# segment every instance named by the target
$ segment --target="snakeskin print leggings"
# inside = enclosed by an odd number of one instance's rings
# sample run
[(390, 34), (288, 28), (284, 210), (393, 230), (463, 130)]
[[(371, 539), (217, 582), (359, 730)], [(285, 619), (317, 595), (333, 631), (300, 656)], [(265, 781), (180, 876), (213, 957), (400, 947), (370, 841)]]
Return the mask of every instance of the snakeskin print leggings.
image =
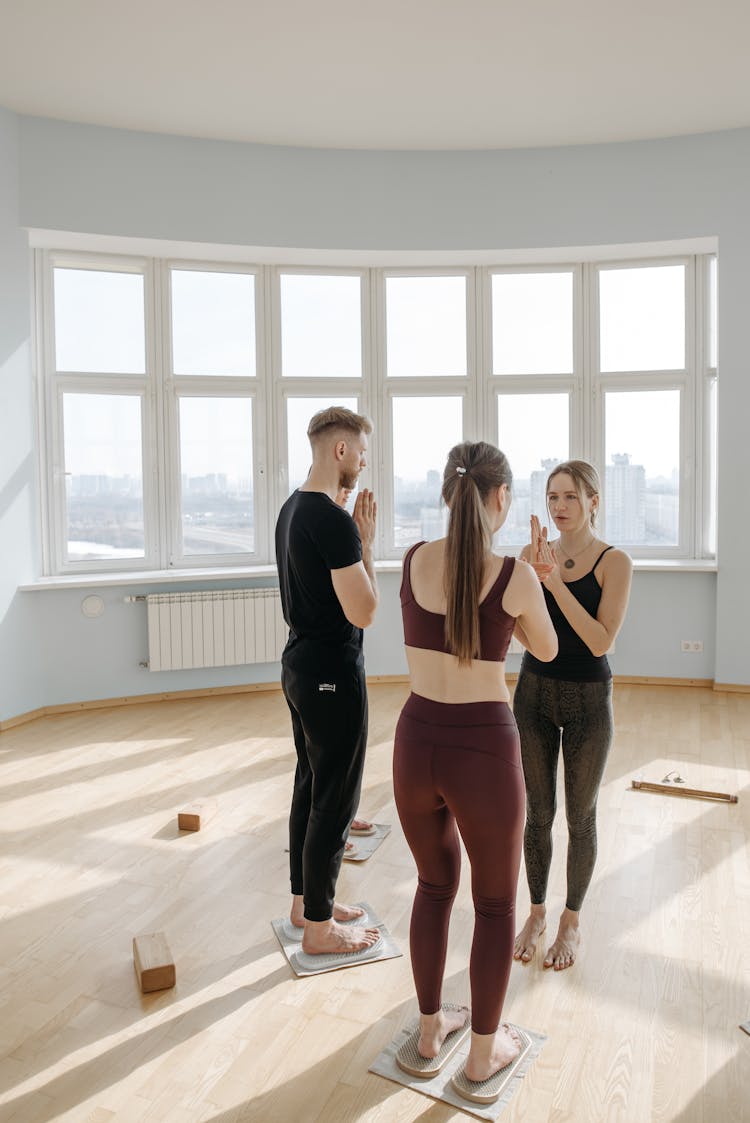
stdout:
[(544, 904), (552, 853), (552, 826), (556, 811), (556, 781), (560, 746), (564, 764), (565, 804), (569, 836), (567, 858), (567, 909), (580, 910), (593, 873), (597, 850), (596, 817), (597, 797), (613, 735), (612, 682), (581, 682), (557, 680), (521, 670), (516, 687), (513, 708), (519, 731), (527, 801), (527, 815), (524, 836), (525, 864), (532, 904)]

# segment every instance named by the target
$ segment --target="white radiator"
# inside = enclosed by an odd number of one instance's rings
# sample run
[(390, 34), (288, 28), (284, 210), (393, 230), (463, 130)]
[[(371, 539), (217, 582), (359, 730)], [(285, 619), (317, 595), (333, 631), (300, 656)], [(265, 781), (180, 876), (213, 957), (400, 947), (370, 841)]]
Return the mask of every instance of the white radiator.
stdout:
[(275, 587), (245, 590), (232, 590), (150, 595), (146, 597), (148, 626), (149, 670), (155, 671), (278, 662), (286, 642), (288, 630), (282, 615), (279, 591)]

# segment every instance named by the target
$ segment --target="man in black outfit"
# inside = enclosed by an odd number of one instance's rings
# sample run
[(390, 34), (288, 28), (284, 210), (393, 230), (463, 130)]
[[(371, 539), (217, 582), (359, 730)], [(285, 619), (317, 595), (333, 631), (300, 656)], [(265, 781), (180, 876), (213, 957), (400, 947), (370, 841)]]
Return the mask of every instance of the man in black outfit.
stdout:
[(335, 502), (339, 488), (353, 488), (366, 463), (367, 439), (373, 428), (370, 420), (343, 407), (332, 407), (315, 414), (307, 427), (314, 461), (307, 480), (283, 505), (276, 524), (276, 553), (283, 613), (291, 632), (282, 657), (282, 688), (290, 709), (297, 759), (290, 820), (291, 923), (303, 931), (302, 948), (307, 954), (353, 953), (370, 947), (379, 938), (379, 929), (353, 925), (363, 910), (335, 903), (334, 894), (349, 828), (359, 800), (367, 736), (367, 696), (362, 647), (363, 629), (373, 622), (378, 601), (373, 561), (376, 505), (369, 489), (359, 492), (352, 517)]

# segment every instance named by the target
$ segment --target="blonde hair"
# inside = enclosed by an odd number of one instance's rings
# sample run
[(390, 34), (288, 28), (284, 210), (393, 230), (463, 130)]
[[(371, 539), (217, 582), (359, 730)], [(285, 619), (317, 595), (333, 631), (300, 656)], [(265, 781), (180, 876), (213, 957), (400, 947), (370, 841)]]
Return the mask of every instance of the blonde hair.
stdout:
[[(572, 478), (577, 495), (582, 505), (584, 504), (584, 496), (590, 499), (595, 497), (599, 499), (601, 487), (599, 474), (597, 470), (591, 463), (577, 459), (573, 459), (556, 465), (548, 474), (545, 490), (545, 496), (549, 494), (551, 480), (560, 473), (566, 473)], [(598, 509), (598, 504), (590, 512), (590, 524), (592, 528), (595, 526)]]
[(315, 444), (323, 437), (342, 430), (357, 436), (363, 432), (368, 435), (373, 432), (373, 424), (369, 417), (358, 414), (343, 406), (330, 406), (315, 413), (308, 424), (307, 435), (311, 444)]
[(446, 545), (444, 578), (447, 603), (445, 634), (448, 650), (458, 658), (460, 665), (480, 656), (479, 595), (491, 546), (492, 534), (485, 504), (490, 493), (504, 484), (510, 489), (512, 482), (512, 473), (506, 457), (499, 449), (485, 442), (465, 442), (451, 448), (443, 477), (442, 496), (450, 512)]

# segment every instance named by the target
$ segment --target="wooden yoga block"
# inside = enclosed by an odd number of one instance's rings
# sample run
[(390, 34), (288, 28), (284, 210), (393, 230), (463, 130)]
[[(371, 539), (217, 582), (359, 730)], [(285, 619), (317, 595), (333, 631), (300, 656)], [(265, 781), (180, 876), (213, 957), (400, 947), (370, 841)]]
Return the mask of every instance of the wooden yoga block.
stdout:
[(199, 831), (217, 811), (217, 800), (212, 798), (198, 799), (178, 812), (178, 829), (188, 831)]
[(133, 942), (134, 964), (141, 991), (145, 993), (173, 987), (176, 981), (176, 970), (166, 938), (162, 932), (134, 937)]

